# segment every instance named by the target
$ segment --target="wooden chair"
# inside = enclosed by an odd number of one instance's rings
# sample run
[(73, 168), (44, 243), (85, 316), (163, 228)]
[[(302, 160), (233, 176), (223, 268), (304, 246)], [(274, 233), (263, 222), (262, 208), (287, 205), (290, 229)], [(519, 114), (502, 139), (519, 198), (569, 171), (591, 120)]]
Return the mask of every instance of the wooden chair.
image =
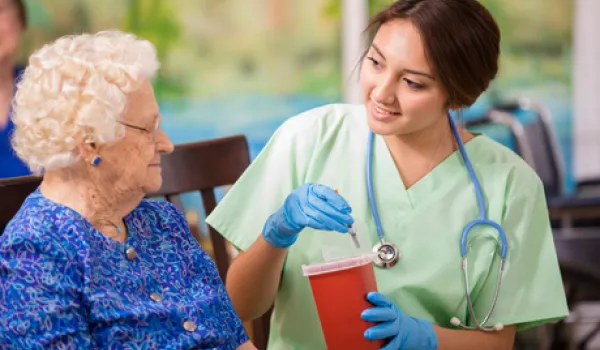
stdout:
[[(161, 158), (161, 162), (163, 174), (163, 184), (160, 190), (148, 196), (163, 196), (181, 209), (181, 202), (178, 195), (193, 192), (200, 192), (206, 217), (216, 208), (215, 188), (233, 184), (242, 174), (250, 164), (250, 156), (246, 138), (242, 135), (233, 136), (198, 142), (176, 145), (174, 152)], [(209, 234), (213, 248), (215, 261), (221, 277), (224, 282), (230, 263), (230, 259), (226, 240), (213, 228), (208, 225)], [(266, 349), (269, 329), (270, 311), (263, 316), (253, 321), (252, 325), (253, 343), (259, 349)]]
[[(199, 192), (202, 198), (203, 206), (207, 217), (215, 209), (216, 205), (215, 189), (219, 187), (233, 184), (242, 174), (250, 163), (248, 146), (245, 136), (241, 135), (177, 145), (173, 153), (161, 157), (163, 184), (158, 192), (147, 195), (150, 197), (163, 196), (182, 210), (182, 206), (179, 196), (186, 193)], [(226, 275), (230, 262), (226, 241), (216, 230), (209, 226), (209, 234), (214, 252), (214, 258), (221, 277), (225, 282)]]
[(17, 212), (28, 195), (34, 191), (38, 187), (41, 182), (41, 177), (32, 175), (31, 176), (27, 176), (3, 179), (0, 179), (0, 236), (8, 223)]

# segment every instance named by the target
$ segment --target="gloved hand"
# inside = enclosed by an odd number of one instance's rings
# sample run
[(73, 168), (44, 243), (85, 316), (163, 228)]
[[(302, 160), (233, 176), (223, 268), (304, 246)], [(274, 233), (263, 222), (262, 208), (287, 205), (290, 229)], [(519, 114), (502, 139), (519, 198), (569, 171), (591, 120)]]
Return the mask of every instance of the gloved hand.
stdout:
[(348, 225), (353, 224), (353, 219), (350, 215), (352, 209), (345, 200), (331, 188), (317, 184), (304, 184), (290, 193), (281, 208), (267, 219), (263, 229), (263, 238), (272, 245), (279, 248), (286, 248), (292, 245), (297, 239), (298, 235), (305, 227), (309, 227), (320, 230), (329, 230), (344, 233), (348, 232)]
[(437, 336), (431, 323), (426, 321), (410, 317), (403, 313), (395, 304), (382, 294), (377, 292), (370, 292), (367, 296), (368, 301), (376, 306), (365, 310), (361, 314), (362, 319), (369, 322), (377, 322), (378, 324), (366, 330), (364, 334), (365, 338), (371, 340), (377, 340), (386, 339), (387, 343), (381, 350), (393, 350), (406, 349), (435, 350), (438, 346)]

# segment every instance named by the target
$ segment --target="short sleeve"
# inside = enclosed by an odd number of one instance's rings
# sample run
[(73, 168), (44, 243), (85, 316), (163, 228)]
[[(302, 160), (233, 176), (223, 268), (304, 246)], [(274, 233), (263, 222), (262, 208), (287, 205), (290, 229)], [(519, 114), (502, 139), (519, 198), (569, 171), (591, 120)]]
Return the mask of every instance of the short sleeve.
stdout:
[(39, 234), (20, 234), (14, 230), (0, 239), (0, 322), (0, 343), (9, 345), (9, 348), (36, 349), (58, 348), (65, 349), (75, 349), (90, 348), (90, 339), (85, 310), (81, 300), (82, 275), (79, 270), (77, 262), (70, 259), (64, 248), (54, 243), (52, 239)]
[[(288, 120), (277, 130), (245, 172), (229, 190), (213, 212), (207, 217), (206, 222), (241, 250), (247, 250), (261, 233), (265, 222), (269, 216), (280, 208), (288, 194), (304, 182), (314, 146), (315, 132), (305, 132), (311, 127), (305, 118), (311, 119), (309, 115), (301, 114)], [(317, 113), (319, 109), (309, 112)]]
[[(564, 318), (569, 314), (556, 252), (542, 182), (536, 177), (527, 184), (523, 183), (508, 191), (503, 218), (501, 225), (506, 233), (508, 241), (507, 262), (503, 274), (496, 307), (488, 325), (499, 323), (506, 325), (517, 325), (517, 331)], [(492, 302), (497, 283), (498, 258), (481, 290), (474, 301), (474, 309), (479, 321), (483, 320)]]

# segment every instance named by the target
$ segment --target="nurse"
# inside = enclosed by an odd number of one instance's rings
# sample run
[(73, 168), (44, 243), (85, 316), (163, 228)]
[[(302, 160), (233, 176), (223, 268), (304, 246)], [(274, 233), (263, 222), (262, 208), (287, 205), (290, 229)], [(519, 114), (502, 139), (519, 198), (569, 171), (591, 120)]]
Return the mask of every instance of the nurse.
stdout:
[[(378, 323), (364, 333), (366, 338), (387, 340), (386, 349), (512, 349), (516, 331), (566, 317), (568, 312), (553, 242), (542, 183), (534, 171), (516, 154), (482, 134), (474, 134), (458, 127), (454, 134), (448, 112), (471, 106), (497, 75), (500, 38), (499, 28), (490, 13), (475, 0), (398, 0), (374, 17), (368, 29), (375, 34), (362, 60), (361, 79), (365, 103), (358, 105), (338, 104), (322, 106), (290, 118), (275, 133), (266, 146), (206, 221), (242, 251), (229, 268), (226, 284), (236, 311), (244, 321), (261, 316), (274, 302), (269, 349), (326, 349), (308, 279), (302, 275), (301, 265), (322, 261), (322, 248), (332, 236), (347, 232), (347, 225), (356, 220), (363, 243), (374, 247), (380, 240), (367, 190), (367, 157), (371, 154), (373, 194), (385, 240), (394, 243), (402, 253), (398, 263), (389, 268), (375, 267), (378, 291), (367, 296), (373, 307), (363, 311), (361, 318)], [(501, 225), (506, 234), (508, 250), (497, 304), (486, 326), (503, 325), (490, 331), (468, 330), (455, 326), (454, 317), (468, 327), (474, 326), (466, 300), (460, 249), (461, 234), (466, 225), (480, 215), (475, 188), (459, 149), (462, 144), (481, 186), (486, 217)], [(482, 322), (491, 305), (497, 285), (499, 233), (491, 226), (473, 228), (469, 237), (469, 292), (477, 322)], [(352, 254), (349, 236), (347, 254)]]

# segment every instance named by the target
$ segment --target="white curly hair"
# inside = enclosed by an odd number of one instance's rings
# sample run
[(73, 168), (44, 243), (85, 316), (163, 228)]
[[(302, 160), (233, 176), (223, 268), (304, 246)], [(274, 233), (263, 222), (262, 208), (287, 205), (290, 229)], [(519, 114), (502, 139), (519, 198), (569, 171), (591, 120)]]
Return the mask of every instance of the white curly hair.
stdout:
[(139, 39), (134, 35), (118, 31), (103, 31), (98, 33), (66, 36), (46, 45), (30, 56), (28, 64), (18, 85), (13, 104), (12, 119), (16, 127), (11, 142), (18, 156), (28, 165), (32, 172), (37, 173), (47, 170), (64, 168), (73, 165), (79, 158), (77, 147), (83, 141), (105, 144), (116, 141), (124, 136), (124, 126), (116, 122), (125, 109), (127, 94), (139, 88), (143, 78), (153, 78), (160, 66), (154, 45), (148, 41)]

